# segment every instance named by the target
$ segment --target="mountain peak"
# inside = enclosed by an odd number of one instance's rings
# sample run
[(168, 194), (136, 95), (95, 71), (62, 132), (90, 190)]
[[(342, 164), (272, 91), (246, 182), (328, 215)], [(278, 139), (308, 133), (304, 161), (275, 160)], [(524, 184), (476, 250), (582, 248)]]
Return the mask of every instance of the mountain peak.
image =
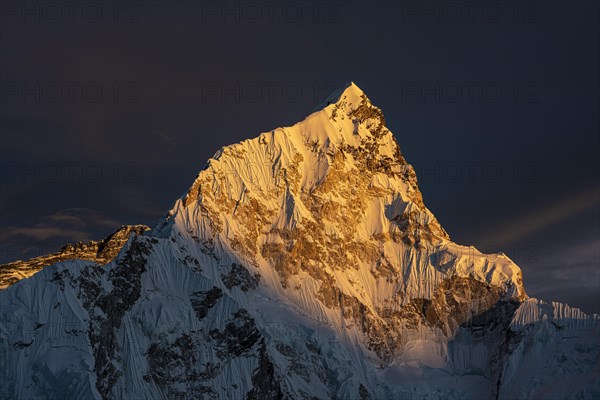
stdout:
[[(322, 174), (330, 170), (326, 167), (334, 154), (340, 154), (352, 165), (362, 157), (367, 164), (358, 167), (378, 168), (373, 164), (386, 159), (389, 168), (394, 168), (392, 161), (396, 161), (397, 173), (406, 162), (400, 153), (400, 149), (394, 137), (385, 125), (385, 120), (380, 109), (374, 106), (359, 87), (350, 81), (343, 87), (335, 91), (329, 96), (320, 109), (293, 126), (277, 128), (269, 132), (262, 133), (258, 137), (221, 148), (209, 161), (205, 170), (201, 172), (183, 200), (187, 206), (191, 201), (202, 175), (209, 175), (217, 169), (228, 178), (240, 178), (246, 188), (262, 184), (270, 186), (273, 178), (277, 180), (275, 175), (268, 179), (266, 169), (278, 169), (291, 157), (296, 157), (302, 171), (302, 189), (310, 191), (312, 186), (310, 182), (316, 184), (322, 180)], [(346, 151), (354, 153), (351, 159), (346, 158)], [(259, 174), (261, 179), (256, 179)]]
[[(92, 257), (119, 255), (105, 266), (77, 259), (60, 262), (0, 292), (0, 353), (5, 364), (0, 398), (221, 398), (225, 399), (388, 398), (538, 398), (554, 392), (561, 398), (598, 398), (597, 362), (600, 350), (596, 344), (600, 320), (563, 305), (526, 299), (520, 269), (504, 254), (482, 254), (474, 248), (453, 243), (423, 201), (413, 168), (406, 162), (381, 113), (354, 84), (350, 84), (331, 98), (332, 102), (293, 126), (278, 128), (219, 150), (164, 219), (149, 233), (142, 227), (124, 227), (105, 243), (91, 245)], [(80, 258), (79, 246), (64, 249)], [(87, 255), (91, 246), (80, 247)]]
[[(353, 82), (329, 96), (329, 104), (293, 126), (278, 128), (239, 143), (224, 147), (213, 156), (186, 193), (175, 205), (164, 221), (155, 228), (154, 235), (194, 238), (221, 246), (227, 253), (236, 254), (237, 260), (267, 270), (277, 281), (275, 291), (301, 286), (306, 275), (336, 283), (336, 287), (360, 293), (363, 304), (374, 305), (394, 291), (402, 290), (407, 300), (415, 296), (430, 297), (444, 280), (453, 275), (504, 288), (497, 292), (508, 298), (522, 299), (526, 297), (519, 268), (508, 257), (483, 255), (474, 249), (455, 245), (424, 203), (413, 168), (404, 158), (392, 132), (387, 128), (383, 114)], [(391, 287), (384, 289), (373, 283), (365, 283), (363, 278), (352, 277), (353, 273), (381, 276), (377, 269), (386, 264)], [(430, 261), (407, 268), (404, 258), (420, 257), (417, 253), (428, 254)], [(349, 281), (363, 283), (357, 286)]]
[(315, 108), (315, 111), (318, 111), (328, 106), (328, 105), (336, 103), (345, 97), (354, 101), (360, 102), (365, 95), (363, 91), (352, 81), (346, 82), (343, 86), (335, 90), (321, 103)]

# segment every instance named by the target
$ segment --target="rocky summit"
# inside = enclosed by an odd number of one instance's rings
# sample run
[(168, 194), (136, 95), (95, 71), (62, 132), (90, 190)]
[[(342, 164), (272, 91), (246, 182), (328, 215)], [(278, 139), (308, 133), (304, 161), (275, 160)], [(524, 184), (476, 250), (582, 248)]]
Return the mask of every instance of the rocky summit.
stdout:
[(353, 82), (331, 95), (319, 109), (294, 126), (278, 128), (243, 142), (221, 148), (205, 165), (187, 191), (153, 229), (127, 234), (116, 255), (101, 257), (101, 246), (92, 247), (93, 258), (80, 256), (47, 267), (0, 292), (0, 354), (1, 360), (0, 399), (479, 399), (600, 398), (600, 318), (560, 303), (547, 303), (527, 296), (519, 267), (503, 254), (483, 254), (473, 247), (456, 245), (425, 205), (414, 172), (386, 124), (383, 114)]

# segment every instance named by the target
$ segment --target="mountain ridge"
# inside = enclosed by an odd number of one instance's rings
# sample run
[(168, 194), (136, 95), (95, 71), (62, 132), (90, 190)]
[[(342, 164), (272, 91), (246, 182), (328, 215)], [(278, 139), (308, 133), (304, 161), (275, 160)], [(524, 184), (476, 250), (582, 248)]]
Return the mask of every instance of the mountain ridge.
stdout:
[(30, 258), (29, 260), (18, 260), (0, 265), (0, 291), (22, 279), (27, 278), (38, 272), (43, 268), (62, 261), (78, 259), (90, 261), (100, 264), (105, 264), (113, 260), (128, 239), (131, 234), (138, 235), (151, 228), (144, 225), (123, 225), (117, 230), (101, 240), (84, 243), (81, 242), (66, 244), (57, 252)]
[(105, 398), (349, 398), (437, 398), (441, 399), (570, 397), (593, 398), (600, 394), (598, 338), (600, 319), (559, 303), (546, 303), (526, 296), (520, 269), (505, 254), (482, 254), (474, 248), (455, 244), (423, 202), (413, 167), (407, 163), (381, 112), (353, 82), (330, 96), (323, 107), (291, 127), (278, 128), (242, 142), (221, 148), (207, 163), (186, 192), (150, 232), (130, 237), (114, 260), (103, 266), (78, 260), (56, 264), (0, 292), (1, 331), (0, 354), (5, 364), (21, 367), (3, 371), (0, 397), (34, 398), (38, 397)]

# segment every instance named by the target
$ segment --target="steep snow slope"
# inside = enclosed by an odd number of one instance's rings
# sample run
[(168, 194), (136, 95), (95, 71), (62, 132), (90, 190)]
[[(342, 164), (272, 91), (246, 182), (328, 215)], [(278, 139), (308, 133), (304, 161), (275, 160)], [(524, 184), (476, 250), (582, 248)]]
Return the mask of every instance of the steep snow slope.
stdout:
[(130, 239), (115, 260), (104, 266), (79, 261), (59, 263), (0, 292), (2, 330), (0, 348), (3, 372), (0, 394), (7, 398), (341, 398), (345, 399), (390, 398), (595, 398), (600, 392), (599, 348), (600, 320), (565, 305), (528, 299), (522, 284), (520, 269), (505, 255), (484, 255), (472, 247), (455, 245), (424, 204), (411, 166), (406, 162), (381, 113), (355, 84), (350, 84), (327, 99), (326, 105), (298, 124), (264, 133), (260, 137), (222, 148), (211, 158), (189, 189), (151, 232)]

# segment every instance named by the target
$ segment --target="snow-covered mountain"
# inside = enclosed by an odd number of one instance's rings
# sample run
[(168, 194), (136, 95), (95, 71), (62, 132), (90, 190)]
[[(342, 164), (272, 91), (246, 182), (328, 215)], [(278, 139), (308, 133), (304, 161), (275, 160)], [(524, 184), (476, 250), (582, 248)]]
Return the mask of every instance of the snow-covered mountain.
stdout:
[(105, 265), (79, 260), (56, 263), (0, 292), (0, 322), (1, 398), (38, 399), (198, 399), (202, 398), (247, 399), (477, 399), (600, 398), (600, 318), (559, 303), (548, 304), (526, 296), (520, 269), (504, 254), (484, 255), (472, 247), (455, 245), (423, 202), (414, 170), (405, 160), (382, 114), (353, 83), (330, 96), (323, 107), (292, 127), (280, 128), (219, 150), (160, 223), (144, 235), (132, 235), (114, 261)]

